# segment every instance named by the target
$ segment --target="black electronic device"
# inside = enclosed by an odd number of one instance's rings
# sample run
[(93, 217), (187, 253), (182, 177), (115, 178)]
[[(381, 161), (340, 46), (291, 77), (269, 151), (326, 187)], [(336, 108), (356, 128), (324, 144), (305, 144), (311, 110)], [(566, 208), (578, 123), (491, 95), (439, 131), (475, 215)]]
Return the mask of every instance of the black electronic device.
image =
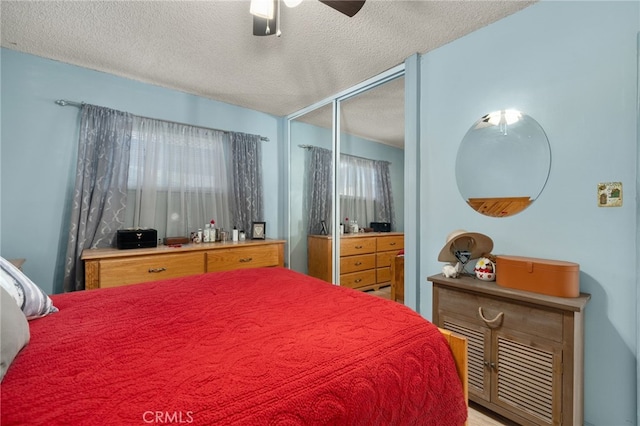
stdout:
[(158, 240), (157, 239), (157, 230), (148, 228), (139, 228), (135, 229), (125, 229), (117, 230), (116, 241), (117, 248), (121, 249), (148, 248), (157, 247)]
[(370, 226), (373, 230), (373, 232), (391, 232), (391, 223), (387, 222), (372, 222), (371, 221)]

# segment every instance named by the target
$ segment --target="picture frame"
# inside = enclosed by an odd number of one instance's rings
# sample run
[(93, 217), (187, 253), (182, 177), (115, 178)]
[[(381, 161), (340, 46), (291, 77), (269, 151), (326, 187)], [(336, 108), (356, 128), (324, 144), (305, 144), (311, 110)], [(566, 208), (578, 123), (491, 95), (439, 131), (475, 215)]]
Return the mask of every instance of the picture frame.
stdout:
[(251, 239), (263, 239), (263, 241), (266, 237), (266, 222), (252, 222), (251, 231)]

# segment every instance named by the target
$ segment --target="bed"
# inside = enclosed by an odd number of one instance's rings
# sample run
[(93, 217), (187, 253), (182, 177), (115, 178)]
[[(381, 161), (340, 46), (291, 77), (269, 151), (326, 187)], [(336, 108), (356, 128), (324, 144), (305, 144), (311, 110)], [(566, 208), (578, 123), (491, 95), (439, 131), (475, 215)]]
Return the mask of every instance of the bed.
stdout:
[(464, 341), (439, 329), (408, 308), (394, 302), (322, 281), (284, 268), (259, 268), (206, 274), (149, 283), (50, 296), (58, 311), (29, 321), (30, 341), (14, 358), (3, 379), (0, 393), (2, 425), (43, 424), (129, 425), (157, 423), (176, 423), (236, 425), (463, 425), (467, 417)]

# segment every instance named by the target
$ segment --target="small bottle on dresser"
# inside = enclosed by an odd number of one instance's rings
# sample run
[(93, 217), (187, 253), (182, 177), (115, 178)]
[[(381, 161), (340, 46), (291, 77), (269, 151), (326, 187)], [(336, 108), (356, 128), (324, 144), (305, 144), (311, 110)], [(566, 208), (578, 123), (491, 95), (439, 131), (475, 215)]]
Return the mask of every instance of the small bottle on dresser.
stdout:
[(211, 227), (209, 223), (205, 224), (203, 236), (203, 242), (207, 243), (211, 241)]

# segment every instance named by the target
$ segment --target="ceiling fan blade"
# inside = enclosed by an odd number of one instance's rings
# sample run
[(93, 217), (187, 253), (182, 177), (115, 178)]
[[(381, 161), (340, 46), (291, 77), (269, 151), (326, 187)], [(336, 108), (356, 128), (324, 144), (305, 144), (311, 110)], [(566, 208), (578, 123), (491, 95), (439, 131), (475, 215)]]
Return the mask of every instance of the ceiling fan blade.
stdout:
[(356, 13), (358, 13), (363, 6), (366, 0), (318, 0), (322, 3), (352, 18)]

